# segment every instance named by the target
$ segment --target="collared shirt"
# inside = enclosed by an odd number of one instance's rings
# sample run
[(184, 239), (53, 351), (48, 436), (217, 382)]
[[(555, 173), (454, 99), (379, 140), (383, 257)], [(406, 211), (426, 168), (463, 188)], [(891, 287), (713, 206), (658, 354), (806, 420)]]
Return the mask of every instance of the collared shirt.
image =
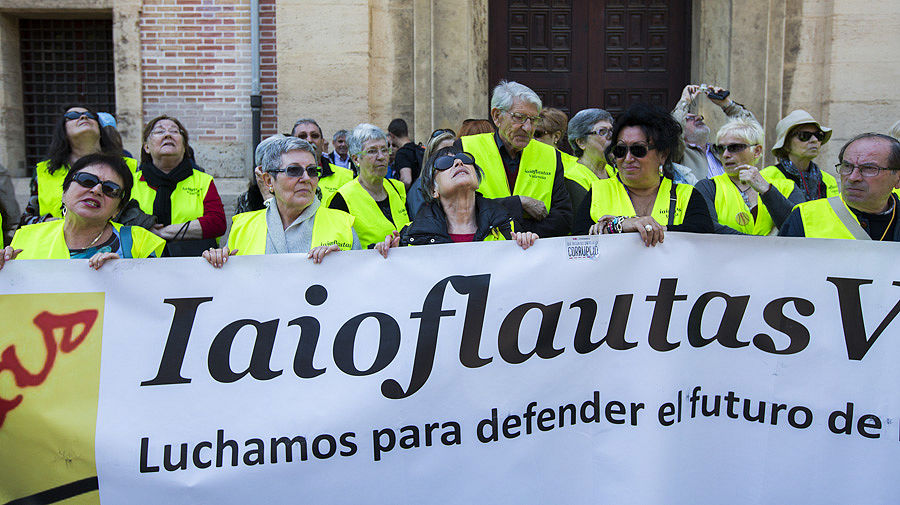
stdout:
[(331, 162), (336, 165), (345, 168), (350, 168), (350, 158), (349, 153), (345, 159), (341, 159), (339, 153), (333, 152), (327, 155)]
[(710, 145), (708, 143), (703, 146), (699, 146), (686, 143), (686, 147), (700, 152), (704, 154), (706, 158), (708, 167), (708, 173), (707, 178), (711, 178), (715, 176), (723, 174), (724, 170), (722, 165), (718, 158), (714, 155)]

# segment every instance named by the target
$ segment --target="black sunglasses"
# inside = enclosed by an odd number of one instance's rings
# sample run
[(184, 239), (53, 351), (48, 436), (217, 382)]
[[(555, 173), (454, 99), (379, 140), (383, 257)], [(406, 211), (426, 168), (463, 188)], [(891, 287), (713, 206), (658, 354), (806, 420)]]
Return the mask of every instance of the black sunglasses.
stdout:
[(630, 145), (622, 144), (616, 144), (611, 151), (615, 158), (625, 158), (629, 151), (636, 158), (642, 158), (646, 156), (650, 150), (654, 149), (654, 147), (643, 144), (634, 144)]
[[(721, 156), (727, 151), (734, 154), (739, 153), (747, 149), (752, 145), (741, 143), (731, 143), (733, 144), (722, 145), (720, 144), (712, 145), (711, 148), (715, 155)], [(755, 146), (756, 144), (752, 144)]]
[(74, 120), (78, 119), (83, 116), (96, 121), (98, 120), (98, 116), (95, 113), (87, 111), (82, 112), (74, 111), (69, 111), (64, 114), (64, 118), (67, 120)]
[(443, 155), (435, 160), (433, 166), (435, 170), (443, 171), (452, 167), (457, 159), (461, 161), (463, 164), (474, 165), (475, 161), (473, 156), (466, 152), (462, 152), (455, 155)]
[(285, 168), (266, 170), (270, 173), (285, 173), (286, 176), (291, 177), (301, 177), (305, 173), (311, 178), (316, 178), (320, 176), (321, 172), (321, 168), (317, 165), (312, 165), (305, 167), (294, 165), (292, 165)]
[(77, 172), (73, 177), (73, 181), (85, 188), (90, 189), (95, 187), (100, 183), (103, 194), (111, 198), (121, 198), (122, 196), (123, 190), (121, 186), (111, 181), (101, 181), (96, 175), (86, 172)]
[(798, 131), (795, 135), (800, 141), (805, 142), (809, 141), (811, 137), (815, 137), (819, 142), (823, 142), (826, 136), (825, 132), (819, 131), (814, 132), (806, 131)]

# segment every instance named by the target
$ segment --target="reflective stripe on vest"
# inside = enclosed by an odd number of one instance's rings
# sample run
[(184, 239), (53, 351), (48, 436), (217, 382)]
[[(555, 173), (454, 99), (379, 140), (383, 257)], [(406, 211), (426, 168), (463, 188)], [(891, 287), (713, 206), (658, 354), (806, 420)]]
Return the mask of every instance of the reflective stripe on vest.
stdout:
[[(62, 185), (69, 168), (68, 164), (61, 166), (52, 174), (49, 171), (49, 160), (45, 160), (37, 164), (35, 170), (38, 194), (39, 215), (49, 214), (55, 217), (61, 218), (62, 197), (63, 193)], [(138, 167), (137, 161), (131, 158), (123, 157), (134, 179), (134, 175), (137, 171)]]
[[(194, 169), (192, 175), (177, 183), (176, 187), (171, 196), (171, 224), (185, 223), (203, 216), (204, 212), (204, 200), (210, 185), (213, 179), (210, 175)], [(142, 211), (148, 214), (153, 214), (153, 204), (157, 191), (149, 186), (147, 182), (140, 179), (142, 173), (138, 171), (131, 197), (137, 201)]]
[[(854, 239), (853, 235), (841, 221), (830, 205), (827, 199), (818, 199), (799, 204), (796, 208), (800, 211), (801, 219), (803, 223), (804, 233), (804, 237), (817, 238)], [(851, 211), (851, 215), (856, 219), (855, 215)]]
[(334, 194), (345, 184), (353, 180), (354, 176), (352, 170), (338, 166), (334, 164), (329, 164), (333, 174), (325, 178), (319, 177), (318, 186), (321, 190), (322, 196), (321, 202), (325, 207), (329, 204)]
[[(17, 259), (70, 259), (69, 249), (65, 241), (63, 230), (64, 220), (60, 219), (26, 226), (17, 230), (12, 243), (14, 248), (23, 249)], [(121, 237), (122, 233), (130, 233), (131, 237), (130, 253), (125, 253), (125, 258), (145, 258), (153, 256), (160, 257), (165, 245), (164, 240), (144, 229), (139, 227), (124, 226), (117, 223), (112, 223), (115, 229), (120, 233), (120, 242), (125, 243)]]
[[(238, 249), (238, 255), (265, 255), (266, 246), (267, 228), (266, 215), (267, 209), (261, 209), (236, 215), (232, 219), (232, 226), (228, 241), (228, 248), (232, 250)], [(326, 245), (338, 245), (341, 250), (352, 250), (353, 240), (352, 226), (354, 222), (354, 217), (342, 211), (327, 208), (320, 205), (315, 214), (313, 226), (311, 248)]]
[(383, 186), (388, 196), (391, 214), (393, 222), (389, 221), (384, 215), (378, 205), (368, 192), (360, 183), (358, 178), (340, 188), (338, 192), (344, 199), (350, 214), (356, 218), (355, 228), (362, 247), (366, 249), (369, 245), (382, 241), (394, 231), (398, 231), (411, 221), (405, 206), (406, 198), (405, 188), (402, 182), (383, 179)]
[[(596, 222), (604, 215), (635, 217), (636, 213), (624, 185), (616, 178), (598, 180), (592, 183), (591, 192), (592, 197), (590, 211), (592, 220)], [(657, 195), (651, 215), (659, 223), (665, 227), (668, 223), (668, 218), (672, 181), (667, 178), (663, 178), (658, 189)], [(675, 184), (676, 204), (673, 225), (682, 224), (687, 206), (693, 191), (693, 187), (686, 184)]]
[[(556, 169), (556, 149), (533, 139), (522, 152), (515, 187), (511, 194), (530, 197), (543, 201), (550, 210), (554, 178)], [(505, 169), (492, 132), (461, 137), (463, 149), (473, 155), (484, 172), (484, 177), (478, 190), (486, 198), (499, 198), (511, 196)]]
[[(826, 193), (822, 198), (826, 198), (840, 195), (840, 190), (837, 181), (832, 175), (820, 169), (823, 181), (826, 187)], [(792, 182), (777, 166), (772, 165), (765, 168), (759, 172), (765, 179), (771, 183), (781, 180)]]
[[(753, 235), (768, 235), (775, 226), (770, 214), (763, 202), (760, 195), (757, 199), (757, 214), (755, 220), (736, 185), (732, 182), (727, 174), (721, 174), (712, 178), (716, 188), (714, 203), (719, 223), (746, 234)], [(787, 198), (794, 188), (794, 181), (784, 178), (774, 180), (769, 184)]]

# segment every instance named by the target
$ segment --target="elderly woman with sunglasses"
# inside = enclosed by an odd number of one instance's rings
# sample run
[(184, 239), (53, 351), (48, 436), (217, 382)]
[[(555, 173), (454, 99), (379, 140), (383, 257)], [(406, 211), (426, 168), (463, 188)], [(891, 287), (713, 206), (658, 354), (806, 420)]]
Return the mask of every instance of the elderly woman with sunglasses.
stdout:
[(828, 142), (832, 134), (832, 130), (819, 124), (809, 113), (803, 110), (795, 110), (776, 124), (776, 140), (771, 150), (778, 160), (777, 165), (766, 167), (761, 173), (769, 181), (784, 179), (793, 181), (803, 194), (803, 202), (838, 195), (840, 191), (835, 177), (821, 170), (813, 161), (821, 152), (821, 146)]
[(347, 213), (324, 207), (317, 195), (321, 193), (317, 187), (321, 168), (318, 163), (316, 148), (307, 141), (294, 137), (271, 138), (261, 160), (262, 179), (267, 191), (274, 195), (265, 209), (234, 215), (227, 247), (209, 249), (201, 255), (213, 266), (219, 268), (225, 264), (229, 256), (292, 253), (306, 253), (314, 263), (320, 263), (326, 255), (339, 250), (360, 249), (360, 244), (353, 226), (354, 218)]
[(720, 128), (717, 134), (717, 143), (711, 147), (723, 165), (724, 173), (699, 182), (695, 187), (705, 198), (717, 233), (728, 234), (769, 235), (781, 227), (794, 205), (803, 201), (802, 194), (791, 180), (777, 178), (770, 183), (755, 166), (763, 152), (764, 130), (756, 120), (740, 118), (731, 120)]
[(539, 236), (531, 232), (517, 232), (515, 223), (511, 215), (518, 208), (510, 209), (505, 206), (506, 199), (489, 199), (476, 192), (483, 177), (483, 172), (471, 154), (462, 151), (459, 146), (450, 146), (438, 150), (427, 159), (422, 174), (422, 191), (427, 203), (419, 211), (412, 222), (397, 235), (390, 236), (374, 247), (387, 258), (389, 248), (399, 245), (422, 245), (480, 241), (515, 240), (520, 247), (527, 250)]
[(353, 131), (348, 140), (351, 158), (359, 169), (359, 176), (341, 187), (331, 200), (329, 208), (347, 212), (356, 218), (355, 227), (363, 247), (370, 248), (401, 229), (410, 222), (406, 204), (406, 190), (402, 182), (385, 178), (390, 156), (390, 150), (386, 134), (376, 126), (364, 123), (357, 126)]
[(613, 118), (609, 112), (601, 109), (593, 108), (580, 111), (568, 122), (567, 140), (575, 156), (563, 156), (563, 162), (567, 187), (575, 209), (579, 208), (586, 194), (595, 180), (604, 179), (615, 176), (615, 169), (607, 163), (604, 152), (611, 140)]
[[(65, 112), (56, 121), (49, 148), (48, 159), (40, 162), (36, 165), (31, 185), (31, 196), (21, 220), (21, 224), (31, 224), (62, 217), (62, 183), (71, 165), (85, 155), (101, 152), (122, 157), (121, 146), (115, 143), (105, 130), (101, 128), (97, 114), (88, 108), (77, 105), (68, 107)], [(137, 162), (130, 158), (124, 159), (132, 173), (137, 169)]]
[(61, 198), (66, 210), (63, 218), (25, 226), (18, 229), (10, 246), (6, 247), (0, 255), (0, 268), (10, 259), (89, 259), (90, 268), (98, 269), (108, 260), (122, 258), (138, 258), (157, 257), (161, 255), (165, 242), (143, 228), (120, 225), (111, 221), (129, 199), (133, 183), (132, 172), (121, 157), (96, 153), (81, 157), (69, 168), (61, 185), (63, 192)]
[(616, 159), (617, 177), (595, 181), (576, 215), (576, 225), (573, 231), (577, 234), (637, 232), (646, 246), (654, 246), (664, 240), (665, 231), (675, 231), (709, 233), (713, 232), (713, 226), (705, 200), (691, 185), (674, 183), (671, 157), (680, 142), (681, 127), (667, 112), (657, 107), (639, 103), (632, 106), (618, 118), (613, 127), (612, 142), (606, 149), (607, 159)]

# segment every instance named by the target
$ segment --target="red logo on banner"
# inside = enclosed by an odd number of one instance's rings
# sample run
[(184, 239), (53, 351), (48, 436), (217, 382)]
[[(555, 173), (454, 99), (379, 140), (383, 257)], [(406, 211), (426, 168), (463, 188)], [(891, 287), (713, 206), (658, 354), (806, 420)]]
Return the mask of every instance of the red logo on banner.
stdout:
[[(34, 325), (39, 329), (43, 337), (46, 355), (41, 369), (34, 374), (23, 366), (16, 352), (15, 344), (8, 346), (0, 352), (0, 373), (7, 371), (11, 372), (16, 384), (20, 388), (39, 386), (46, 380), (53, 368), (58, 352), (69, 353), (83, 343), (96, 321), (99, 314), (98, 310), (91, 309), (72, 313), (59, 315), (44, 311), (37, 315), (33, 320)], [(11, 399), (0, 398), (0, 427), (2, 427), (7, 414), (18, 406), (23, 400), (23, 396), (20, 394)], [(54, 337), (55, 330), (62, 330), (62, 337), (58, 345)], [(79, 325), (83, 325), (83, 329), (75, 336), (75, 328)]]

